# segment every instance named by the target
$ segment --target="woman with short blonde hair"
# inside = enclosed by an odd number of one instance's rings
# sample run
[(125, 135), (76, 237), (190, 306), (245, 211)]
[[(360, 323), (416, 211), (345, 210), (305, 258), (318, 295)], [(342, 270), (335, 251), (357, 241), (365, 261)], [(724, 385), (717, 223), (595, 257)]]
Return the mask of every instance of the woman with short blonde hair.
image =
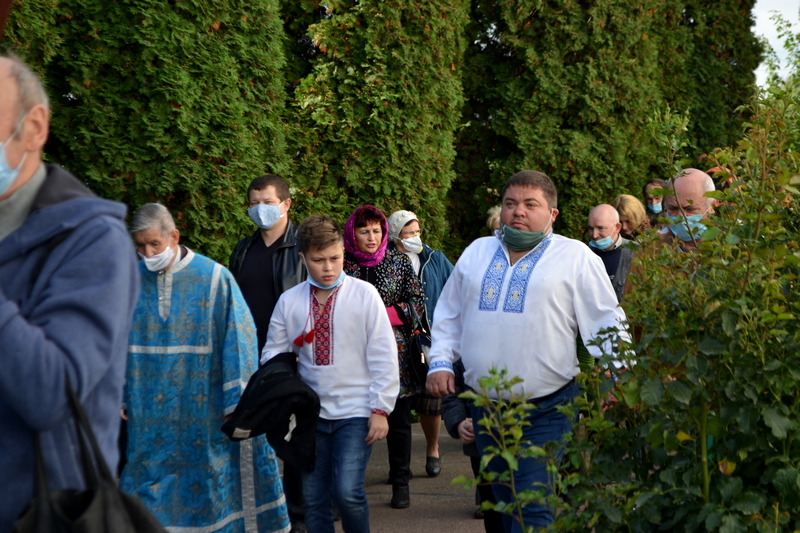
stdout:
[(634, 196), (625, 194), (621, 194), (616, 198), (615, 207), (619, 214), (620, 222), (622, 226), (621, 232), (623, 236), (628, 239), (634, 239), (641, 232), (651, 227), (643, 204)]

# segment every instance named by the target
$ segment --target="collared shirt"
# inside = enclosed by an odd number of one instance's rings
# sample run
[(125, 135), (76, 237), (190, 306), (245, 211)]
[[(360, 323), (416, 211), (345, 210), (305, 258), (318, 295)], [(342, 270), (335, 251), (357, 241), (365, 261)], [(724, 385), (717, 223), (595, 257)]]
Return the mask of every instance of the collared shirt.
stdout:
[[(520, 376), (524, 382), (515, 387), (515, 392), (529, 398), (545, 396), (565, 386), (579, 371), (576, 355), (576, 337), (579, 332), (587, 344), (606, 328), (622, 328), (621, 337), (628, 338), (623, 324), (626, 318), (620, 307), (601, 260), (582, 243), (551, 233), (536, 247), (511, 266), (506, 245), (494, 237), (478, 239), (467, 248), (458, 261), (439, 299), (433, 330), (433, 344), (429, 357), (431, 373), (442, 370), (452, 371), (452, 363), (460, 358), (464, 363), (466, 385), (479, 390), (478, 378), (488, 375), (490, 368), (509, 369), (509, 376)], [(586, 346), (595, 358), (612, 351), (613, 341), (605, 335), (602, 347)]]

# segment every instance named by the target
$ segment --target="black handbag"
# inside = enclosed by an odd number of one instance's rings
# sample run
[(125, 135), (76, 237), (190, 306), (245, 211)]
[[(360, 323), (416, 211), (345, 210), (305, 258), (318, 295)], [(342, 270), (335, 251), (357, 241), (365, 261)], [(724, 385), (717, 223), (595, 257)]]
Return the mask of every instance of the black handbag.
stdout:
[[(76, 394), (68, 384), (67, 388), (68, 402), (74, 418), (86, 486), (85, 490), (72, 489), (53, 491), (49, 490), (38, 431), (33, 436), (35, 463), (34, 498), (22, 512), (12, 528), (11, 533), (166, 533), (166, 531), (137, 498), (120, 491), (109, 470), (84, 411)], [(86, 445), (87, 438), (92, 452)]]
[(428, 354), (432, 344), (430, 327), (425, 312), (421, 317), (417, 312), (413, 305), (408, 305), (412, 321), (412, 333), (409, 342), (408, 352), (410, 359), (410, 376), (415, 382), (424, 386), (426, 382), (429, 367), (428, 362)]

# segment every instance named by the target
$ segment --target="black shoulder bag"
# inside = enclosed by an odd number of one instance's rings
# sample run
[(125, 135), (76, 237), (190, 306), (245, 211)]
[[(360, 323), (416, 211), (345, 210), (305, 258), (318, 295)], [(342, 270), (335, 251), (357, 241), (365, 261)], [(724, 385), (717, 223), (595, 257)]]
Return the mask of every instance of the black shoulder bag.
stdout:
[(430, 327), (428, 323), (426, 313), (420, 316), (413, 305), (409, 303), (408, 306), (412, 321), (412, 333), (409, 342), (408, 351), (411, 363), (410, 368), (410, 376), (415, 382), (424, 386), (427, 379), (428, 367), (428, 354), (432, 344)]
[(74, 419), (86, 486), (85, 490), (72, 489), (53, 491), (49, 490), (38, 431), (33, 434), (35, 464), (34, 497), (14, 524), (11, 533), (166, 533), (166, 531), (136, 497), (126, 494), (119, 489), (109, 470), (84, 411), (77, 396), (67, 383), (68, 400)]

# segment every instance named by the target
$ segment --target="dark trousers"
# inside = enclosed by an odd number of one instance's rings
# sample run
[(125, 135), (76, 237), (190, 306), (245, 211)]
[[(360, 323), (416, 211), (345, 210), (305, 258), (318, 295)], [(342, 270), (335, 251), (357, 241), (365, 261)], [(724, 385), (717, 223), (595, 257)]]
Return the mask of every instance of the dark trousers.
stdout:
[[(524, 418), (529, 424), (522, 427), (522, 441), (540, 447), (550, 441), (562, 441), (562, 445), (558, 451), (558, 459), (563, 450), (563, 435), (571, 430), (571, 417), (560, 412), (556, 407), (568, 405), (577, 395), (578, 387), (574, 379), (557, 391), (544, 397), (528, 400), (537, 407), (526, 412)], [(546, 460), (536, 457), (518, 458), (518, 470), (514, 473), (515, 489), (518, 493), (528, 490), (549, 490), (549, 477)], [(538, 503), (530, 503), (521, 508), (526, 527), (545, 527), (554, 520), (551, 509)], [(484, 409), (471, 404), (471, 412), (475, 431), (477, 448), (483, 454), (487, 447), (495, 445), (494, 437), (477, 423), (485, 416)], [(510, 486), (495, 484), (492, 489), (497, 502), (514, 502)], [(488, 463), (488, 471), (501, 473), (509, 471), (508, 464), (504, 458), (497, 456)], [(506, 533), (522, 533), (521, 524), (513, 515), (503, 515)]]
[(302, 470), (284, 462), (283, 477), (283, 486), (289, 517), (292, 522), (304, 521), (303, 500)]
[[(486, 533), (504, 533), (505, 530), (501, 514), (493, 510), (488, 510), (484, 512), (484, 527)], [(491, 485), (487, 484), (481, 484), (476, 487), (477, 493), (477, 503), (480, 504), (485, 501), (496, 503), (493, 491)], [(481, 457), (470, 457), (470, 461), (473, 473), (476, 478), (479, 476)]]
[(408, 486), (411, 474), (410, 468), (412, 435), (410, 418), (411, 404), (411, 397), (397, 399), (394, 409), (388, 418), (389, 429), (387, 437), (387, 443), (390, 469), (389, 479), (393, 486)]

